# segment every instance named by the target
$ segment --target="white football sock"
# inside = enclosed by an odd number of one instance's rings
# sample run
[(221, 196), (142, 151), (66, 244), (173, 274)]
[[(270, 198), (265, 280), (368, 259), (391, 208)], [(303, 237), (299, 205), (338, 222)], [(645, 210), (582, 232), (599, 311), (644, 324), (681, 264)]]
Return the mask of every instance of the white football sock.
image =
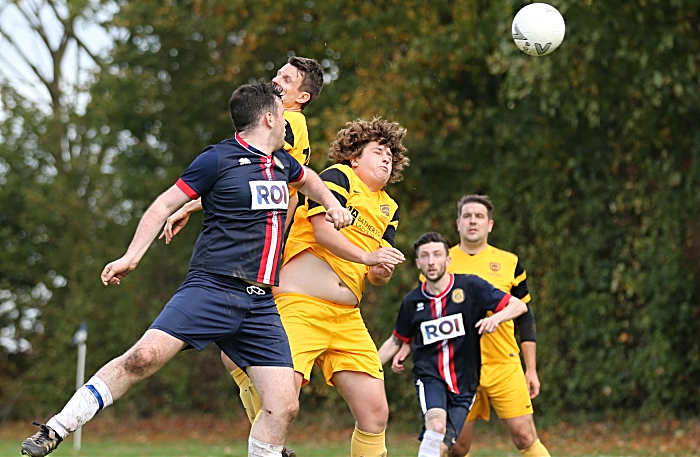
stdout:
[(94, 375), (87, 383), (78, 390), (68, 402), (60, 413), (50, 419), (46, 425), (55, 431), (64, 439), (71, 433), (89, 421), (97, 412), (113, 403), (111, 392), (105, 383)]
[(440, 457), (440, 451), (441, 445), (444, 439), (445, 435), (437, 432), (431, 431), (425, 431), (418, 453), (418, 457)]
[(249, 436), (249, 440), (248, 457), (279, 457), (284, 449), (284, 445), (274, 445), (261, 442)]

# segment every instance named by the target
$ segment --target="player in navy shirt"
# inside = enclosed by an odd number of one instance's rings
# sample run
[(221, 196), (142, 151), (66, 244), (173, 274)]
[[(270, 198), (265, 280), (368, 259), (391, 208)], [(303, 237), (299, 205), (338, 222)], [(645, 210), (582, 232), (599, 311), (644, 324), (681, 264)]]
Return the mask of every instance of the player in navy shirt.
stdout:
[(232, 120), (237, 132), (234, 138), (206, 148), (172, 187), (159, 196), (144, 214), (126, 254), (105, 267), (101, 276), (104, 284), (117, 284), (135, 268), (170, 214), (189, 200), (201, 196), (205, 212), (203, 226), (193, 254), (187, 278), (142, 338), (129, 350), (100, 369), (69, 401), (62, 411), (22, 444), (22, 454), (43, 456), (53, 451), (60, 442), (137, 383), (153, 374), (185, 347), (192, 346), (200, 351), (213, 341), (251, 376), (261, 395), (265, 412), (253, 427), (249, 440), (249, 456), (264, 457), (281, 455), (287, 430), (298, 409), (293, 367), (288, 341), (269, 287), (277, 284), (282, 233), (289, 199), (288, 183), (329, 207), (326, 218), (337, 230), (353, 223), (351, 213), (341, 206), (319, 177), (312, 171), (302, 166), (283, 150), (285, 129), (280, 87), (271, 83), (240, 86), (232, 95), (230, 105)]
[[(430, 232), (422, 236), (414, 245), (416, 253), (416, 264), (426, 278), (425, 282), (405, 296), (401, 305), (393, 336), (401, 341), (412, 344), (414, 366), (413, 370), (418, 398), (425, 421), (425, 429), (419, 451), (419, 457), (439, 457), (452, 446), (461, 430), (476, 395), (481, 364), (479, 343), (481, 334), (494, 332), (500, 323), (521, 315), (528, 307), (520, 300), (495, 288), (487, 282), (474, 275), (445, 274), (450, 261), (448, 241), (438, 233)], [(400, 345), (383, 345), (380, 355), (383, 364), (395, 355)], [(486, 318), (486, 311), (494, 311), (492, 316)]]

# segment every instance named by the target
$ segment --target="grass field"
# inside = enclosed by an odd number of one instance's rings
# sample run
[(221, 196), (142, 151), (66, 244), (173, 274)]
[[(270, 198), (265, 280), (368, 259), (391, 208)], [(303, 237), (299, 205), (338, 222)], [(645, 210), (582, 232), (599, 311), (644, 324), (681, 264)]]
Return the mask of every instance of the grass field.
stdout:
[[(72, 438), (67, 439), (50, 457), (161, 456), (246, 457), (247, 420), (243, 419), (224, 421), (209, 417), (188, 418), (176, 417), (149, 420), (117, 421), (107, 415), (93, 421), (84, 428), (81, 452), (74, 451)], [(555, 425), (540, 427), (539, 432), (553, 456), (603, 457), (612, 456), (700, 456), (700, 420), (686, 422), (672, 421), (649, 424), (626, 424), (598, 423), (575, 425), (560, 423)], [(308, 417), (294, 425), (290, 435), (289, 445), (301, 457), (349, 457), (349, 440), (352, 430), (327, 417), (317, 420)], [(480, 421), (477, 426), (477, 436), (470, 457), (517, 457), (522, 456), (513, 446), (502, 424), (495, 420), (488, 424)], [(37, 429), (27, 423), (3, 422), (0, 426), (0, 457), (19, 456), (21, 441)], [(389, 457), (413, 457), (417, 455), (418, 443), (413, 432), (399, 430), (387, 433)]]

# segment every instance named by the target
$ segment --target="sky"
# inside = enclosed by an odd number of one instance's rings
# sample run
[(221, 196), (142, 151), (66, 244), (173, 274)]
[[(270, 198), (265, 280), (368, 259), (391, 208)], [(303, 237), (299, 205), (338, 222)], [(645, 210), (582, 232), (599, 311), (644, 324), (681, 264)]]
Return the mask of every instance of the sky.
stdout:
[[(53, 66), (50, 53), (45, 43), (20, 10), (20, 7), (35, 25), (40, 25), (45, 29), (51, 48), (56, 49), (63, 32), (63, 27), (47, 0), (22, 0), (16, 3), (11, 0), (0, 0), (0, 30), (10, 38), (17, 46), (12, 45), (8, 38), (0, 34), (0, 76), (10, 82), (22, 95), (41, 106), (48, 108), (50, 100), (49, 93), (26, 61), (29, 60), (47, 79), (53, 79)], [(66, 87), (74, 87), (77, 83), (84, 82), (97, 67), (87, 53), (80, 50), (74, 41), (69, 44), (61, 66)], [(110, 34), (100, 26), (86, 20), (81, 20), (76, 23), (76, 34), (94, 55), (106, 56), (113, 43)], [(107, 19), (118, 9), (115, 3), (103, 7), (94, 17), (98, 19)], [(65, 0), (55, 0), (58, 14), (65, 18), (68, 13)], [(67, 93), (75, 95), (74, 91), (68, 90)], [(77, 104), (83, 105), (86, 101)]]

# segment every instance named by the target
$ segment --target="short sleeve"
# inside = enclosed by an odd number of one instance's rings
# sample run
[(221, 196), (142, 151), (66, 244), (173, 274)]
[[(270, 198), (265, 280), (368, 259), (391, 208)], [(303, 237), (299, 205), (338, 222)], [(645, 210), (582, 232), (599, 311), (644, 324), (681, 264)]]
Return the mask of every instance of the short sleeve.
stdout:
[(518, 261), (515, 268), (514, 275), (513, 284), (510, 291), (511, 295), (522, 300), (522, 301), (526, 303), (530, 302), (531, 298), (528, 288), (526, 280), (527, 276), (526, 272), (520, 261)]
[(218, 152), (215, 146), (209, 146), (202, 151), (181, 176), (176, 185), (187, 194), (190, 198), (195, 199), (207, 193), (219, 177), (219, 159)]
[[(332, 167), (323, 171), (320, 175), (321, 178), (342, 207), (346, 207), (350, 189), (350, 181), (347, 175), (337, 168)], [(309, 206), (308, 217), (325, 212), (325, 208), (321, 205), (313, 200), (309, 199)]]
[(399, 221), (399, 211), (397, 207), (392, 218), (383, 235), (382, 240), (382, 246), (387, 247), (389, 246), (394, 247), (395, 245), (395, 236)]
[(283, 152), (288, 156), (290, 169), (289, 174), (289, 182), (298, 182), (303, 178), (304, 174), (304, 169), (302, 165), (293, 157), (286, 151)]
[(479, 307), (486, 310), (497, 312), (503, 309), (507, 304), (511, 297), (511, 295), (497, 289), (491, 284), (477, 276), (471, 276), (471, 289), (475, 304)]
[(414, 334), (411, 317), (408, 311), (408, 306), (405, 299), (401, 306), (398, 314), (395, 328), (393, 334), (395, 336), (402, 341), (406, 343), (409, 343)]

